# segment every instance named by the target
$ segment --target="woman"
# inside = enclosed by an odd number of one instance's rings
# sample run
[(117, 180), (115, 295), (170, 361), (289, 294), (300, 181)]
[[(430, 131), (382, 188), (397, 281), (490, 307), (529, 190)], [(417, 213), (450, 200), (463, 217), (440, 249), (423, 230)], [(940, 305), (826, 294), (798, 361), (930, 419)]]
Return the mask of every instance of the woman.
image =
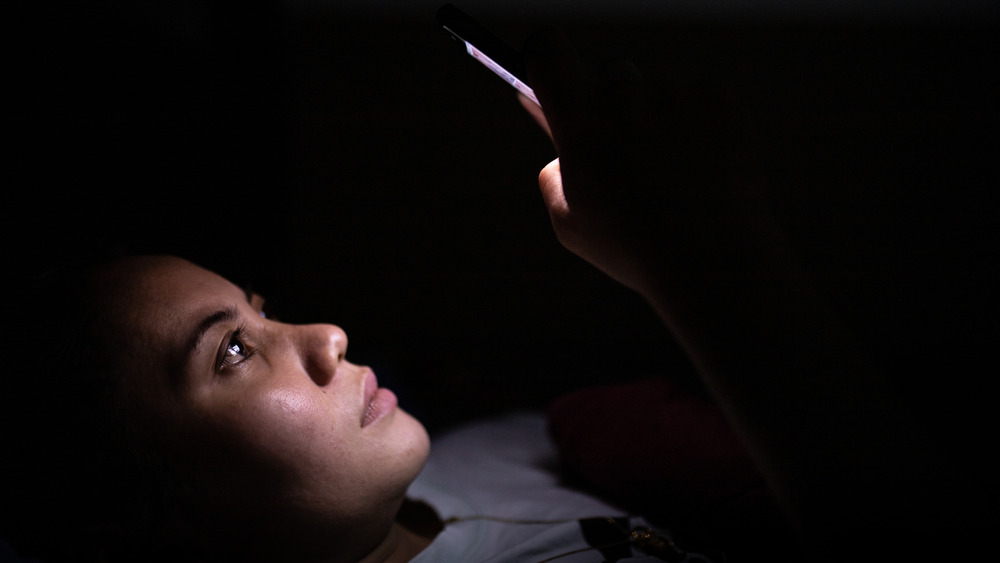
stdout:
[[(70, 395), (70, 402), (86, 399), (85, 409), (111, 410), (114, 420), (105, 421), (103, 437), (94, 427), (54, 430), (60, 435), (88, 439), (80, 456), (94, 456), (94, 445), (119, 432), (139, 463), (98, 457), (99, 471), (75, 482), (104, 484), (99, 498), (62, 491), (52, 499), (60, 511), (93, 509), (89, 502), (112, 509), (95, 517), (102, 527), (65, 525), (85, 535), (72, 538), (79, 557), (96, 545), (121, 549), (120, 556), (187, 560), (334, 561), (411, 561), (435, 541), (419, 561), (516, 560), (529, 552), (538, 560), (598, 548), (628, 548), (625, 538), (587, 539), (650, 527), (585, 494), (563, 487), (548, 468), (535, 466), (549, 454), (541, 419), (520, 416), (496, 425), (469, 428), (443, 441), (441, 458), (426, 469), (430, 441), (421, 424), (400, 408), (392, 391), (380, 387), (373, 370), (347, 361), (348, 336), (334, 325), (291, 325), (266, 317), (263, 298), (185, 260), (169, 256), (134, 256), (113, 259), (87, 274), (89, 333), (100, 336), (86, 345), (101, 351), (100, 372), (114, 378), (110, 386)], [(668, 550), (675, 560), (705, 561), (650, 535), (646, 549)], [(140, 489), (120, 480), (133, 471), (158, 481)], [(47, 415), (62, 422), (94, 417), (61, 410)], [(475, 450), (475, 442), (488, 443), (489, 456)], [(54, 456), (65, 460), (59, 470), (72, 463), (61, 448)], [(114, 449), (117, 442), (109, 439), (102, 449)], [(136, 491), (158, 491), (145, 499)]]
[[(428, 458), (428, 437), (419, 423), (402, 411), (371, 370), (346, 360), (347, 336), (333, 325), (291, 326), (265, 317), (262, 298), (184, 260), (163, 255), (113, 260), (59, 288), (70, 295), (48, 301), (60, 313), (49, 318), (81, 320), (56, 332), (78, 340), (70, 365), (41, 359), (38, 374), (53, 374), (46, 410), (33, 409), (30, 425), (56, 421), (41, 440), (32, 435), (27, 470), (36, 486), (20, 506), (59, 517), (54, 530), (36, 527), (45, 517), (28, 520), (43, 544), (56, 530), (87, 530), (66, 542), (77, 547), (88, 541), (145, 558), (334, 561), (446, 560), (464, 536), (452, 531), (490, 521), (522, 530), (537, 525), (557, 536), (543, 553), (532, 547), (523, 556), (537, 559), (583, 557), (590, 549), (627, 546), (678, 558), (665, 535), (642, 536), (647, 523), (614, 520), (623, 514), (594, 499), (553, 496), (554, 511), (538, 515), (483, 508), (464, 513), (439, 490), (450, 477), (435, 464), (411, 487)], [(674, 111), (654, 121), (646, 93), (629, 64), (609, 66), (599, 80), (590, 80), (559, 34), (539, 34), (527, 49), (529, 72), (544, 111), (522, 98), (526, 108), (552, 137), (560, 157), (542, 171), (539, 183), (558, 238), (565, 246), (647, 300), (681, 342), (758, 465), (787, 517), (820, 559), (829, 554), (830, 538), (844, 521), (882, 525), (927, 516), (927, 494), (912, 502), (914, 486), (932, 494), (946, 474), (923, 432), (812, 289), (791, 258), (754, 187), (730, 121), (716, 111)], [(515, 550), (524, 543), (524, 531), (491, 534), (486, 554), (504, 544)], [(606, 541), (591, 541), (581, 516), (596, 516), (614, 537)], [(556, 486), (532, 473), (524, 478), (534, 487)], [(49, 381), (23, 382), (38, 394)], [(534, 423), (514, 420), (513, 427), (530, 430)], [(408, 491), (438, 512), (407, 499)], [(677, 95), (678, 105), (698, 100)]]
[[(132, 258), (104, 267), (90, 283), (112, 291), (96, 291), (93, 306), (102, 312), (98, 332), (115, 341), (109, 347), (131, 351), (108, 368), (123, 374), (108, 402), (115, 405), (131, 441), (159, 459), (170, 459), (171, 479), (183, 482), (184, 489), (171, 500), (174, 507), (197, 516), (197, 524), (172, 522), (166, 525), (175, 542), (212, 553), (221, 545), (236, 547), (236, 553), (268, 554), (269, 559), (317, 552), (316, 524), (325, 520), (321, 542), (352, 561), (370, 552), (384, 555), (413, 539), (392, 525), (408, 486), (427, 457), (428, 439), (420, 424), (396, 407), (392, 392), (379, 389), (371, 371), (344, 361), (348, 339), (338, 327), (322, 325), (295, 327), (261, 317), (259, 296), (246, 296), (240, 288), (183, 260), (163, 257)], [(275, 485), (266, 493), (262, 484)]]
[[(29, 338), (26, 344), (40, 349), (24, 356), (46, 358), (9, 396), (47, 406), (18, 411), (14, 424), (35, 429), (22, 435), (21, 479), (31, 482), (12, 517), (17, 545), (57, 560), (66, 554), (114, 559), (309, 561), (408, 561), (421, 554), (428, 561), (513, 557), (510, 550), (526, 549), (539, 560), (597, 547), (627, 548), (628, 539), (588, 540), (583, 536), (628, 533), (646, 522), (599, 520), (624, 513), (586, 495), (559, 488), (549, 472), (507, 470), (488, 476), (492, 481), (515, 478), (520, 488), (537, 488), (546, 500), (538, 512), (478, 506), (445, 490), (454, 483), (453, 467), (474, 472), (476, 461), (432, 465), (418, 484), (410, 487), (427, 462), (430, 441), (422, 425), (398, 407), (393, 391), (380, 387), (373, 370), (347, 361), (348, 337), (335, 325), (293, 326), (265, 316), (263, 298), (181, 258), (159, 255), (113, 257), (54, 278), (36, 288), (37, 319), (59, 319), (58, 342)], [(545, 451), (543, 430), (534, 419), (509, 422), (517, 430), (507, 443), (523, 449), (525, 432), (533, 433), (527, 452)], [(659, 537), (648, 536), (646, 549), (668, 549)], [(409, 496), (435, 503), (435, 513), (425, 510)], [(598, 516), (599, 522), (580, 524), (580, 516)], [(529, 545), (540, 529), (543, 547)], [(513, 526), (493, 534), (483, 526)], [(469, 544), (486, 552), (468, 553)], [(497, 466), (493, 457), (481, 469)]]

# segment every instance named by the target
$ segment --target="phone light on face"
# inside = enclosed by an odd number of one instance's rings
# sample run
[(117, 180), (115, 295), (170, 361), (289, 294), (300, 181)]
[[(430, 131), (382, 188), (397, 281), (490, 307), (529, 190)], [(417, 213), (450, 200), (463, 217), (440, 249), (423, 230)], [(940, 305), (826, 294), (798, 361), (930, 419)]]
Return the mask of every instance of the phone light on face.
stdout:
[(530, 99), (535, 103), (540, 105), (536, 96), (531, 88), (485, 54), (467, 41), (464, 41), (467, 50), (470, 55), (478, 60), (488, 68)]

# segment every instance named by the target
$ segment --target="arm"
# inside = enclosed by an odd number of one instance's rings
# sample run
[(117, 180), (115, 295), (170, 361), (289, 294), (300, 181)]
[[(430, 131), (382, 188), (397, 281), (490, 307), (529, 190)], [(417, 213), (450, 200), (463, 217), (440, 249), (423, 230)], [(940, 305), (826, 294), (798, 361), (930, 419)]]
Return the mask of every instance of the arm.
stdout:
[(917, 422), (858, 348), (851, 335), (797, 266), (748, 169), (746, 154), (724, 106), (704, 102), (712, 97), (673, 91), (664, 116), (659, 114), (634, 69), (625, 63), (607, 68), (602, 78), (591, 80), (558, 32), (535, 36), (526, 51), (530, 79), (545, 111), (525, 101), (525, 107), (551, 136), (559, 156), (540, 173), (539, 184), (557, 236), (567, 248), (642, 296), (658, 313), (684, 347), (710, 390), (747, 446), (789, 518), (811, 545), (823, 547), (829, 526), (918, 522), (935, 514), (926, 494), (941, 487), (942, 469), (936, 452)]

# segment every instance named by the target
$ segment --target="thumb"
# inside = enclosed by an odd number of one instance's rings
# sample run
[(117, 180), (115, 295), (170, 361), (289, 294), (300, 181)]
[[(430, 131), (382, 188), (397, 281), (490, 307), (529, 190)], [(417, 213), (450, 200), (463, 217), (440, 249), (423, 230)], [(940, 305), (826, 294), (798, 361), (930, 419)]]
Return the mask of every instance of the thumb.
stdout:
[(559, 159), (557, 158), (544, 167), (539, 174), (539, 186), (544, 203), (548, 210), (553, 220), (556, 221), (569, 215), (569, 206), (564, 193), (562, 179), (560, 163)]

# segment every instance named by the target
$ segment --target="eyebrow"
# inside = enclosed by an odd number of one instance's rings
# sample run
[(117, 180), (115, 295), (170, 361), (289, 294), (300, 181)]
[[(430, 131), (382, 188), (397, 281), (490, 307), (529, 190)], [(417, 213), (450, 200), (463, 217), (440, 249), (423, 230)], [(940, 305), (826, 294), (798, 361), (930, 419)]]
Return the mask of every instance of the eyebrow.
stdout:
[(214, 312), (203, 319), (196, 327), (189, 337), (185, 348), (186, 352), (186, 357), (190, 357), (200, 346), (202, 340), (207, 332), (213, 327), (218, 324), (232, 321), (238, 318), (239, 313), (235, 307), (231, 306)]

